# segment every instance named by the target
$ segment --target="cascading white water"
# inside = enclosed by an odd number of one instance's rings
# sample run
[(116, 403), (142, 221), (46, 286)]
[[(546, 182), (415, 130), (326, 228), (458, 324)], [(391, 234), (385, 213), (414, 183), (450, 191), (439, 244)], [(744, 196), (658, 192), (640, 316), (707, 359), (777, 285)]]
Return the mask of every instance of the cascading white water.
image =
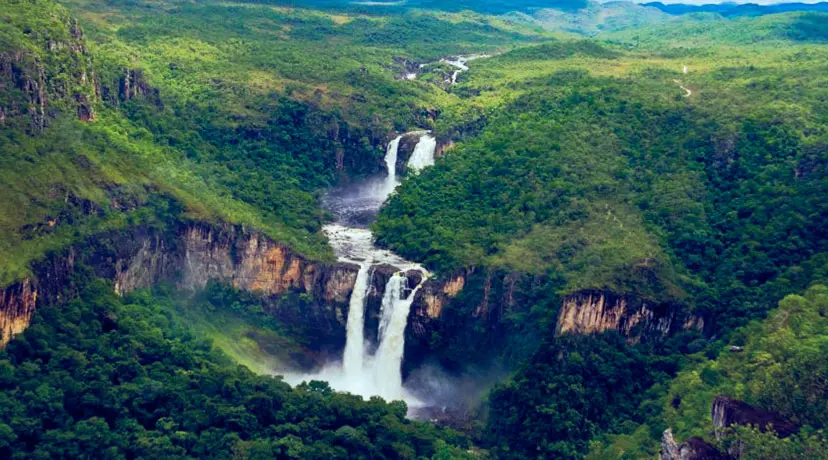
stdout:
[(413, 152), (407, 164), (407, 166), (411, 171), (418, 172), (425, 167), (434, 165), (434, 156), (436, 148), (436, 140), (433, 136), (427, 135), (422, 135)]
[[(402, 386), (401, 369), (407, 318), (417, 291), (429, 273), (418, 264), (408, 261), (387, 250), (375, 247), (370, 229), (362, 227), (365, 221), (353, 217), (374, 213), (399, 183), (395, 170), (399, 144), (403, 136), (399, 136), (390, 142), (386, 150), (385, 161), (387, 173), (384, 179), (375, 178), (350, 189), (327, 202), (337, 207), (334, 211), (339, 218), (339, 223), (327, 225), (323, 228), (339, 261), (356, 264), (360, 266), (350, 300), (346, 328), (346, 343), (341, 363), (334, 363), (313, 374), (286, 374), (285, 379), (290, 383), (297, 384), (311, 379), (328, 381), (336, 390), (347, 391), (367, 397), (377, 395), (387, 399), (404, 399), (412, 407), (419, 402), (405, 392)], [(383, 295), (377, 352), (372, 356), (366, 355), (364, 335), (366, 295), (370, 289), (369, 278), (372, 267), (381, 264), (389, 264), (400, 270), (389, 279)], [(408, 167), (417, 172), (423, 167), (433, 164), (436, 140), (425, 131), (406, 133), (420, 138), (408, 163)], [(416, 269), (422, 273), (422, 279), (406, 298), (402, 297), (407, 280), (403, 272)]]
[(382, 197), (380, 202), (383, 202), (394, 190), (399, 183), (396, 176), (396, 164), (398, 156), (398, 149), (402, 136), (399, 136), (392, 140), (388, 145), (384, 159), (387, 171), (387, 175), (382, 185), (381, 190)]
[(405, 286), (406, 278), (400, 273), (396, 273), (389, 280), (386, 286), (382, 306), (380, 329), (380, 344), (374, 359), (374, 378), (377, 384), (378, 394), (387, 399), (399, 399), (403, 397), (401, 365), (404, 351), (405, 330), (411, 305), (422, 282), (406, 297), (402, 296)]
[(360, 265), (359, 270), (349, 304), (349, 310), (347, 320), (346, 331), (347, 337), (345, 350), (343, 356), (343, 371), (346, 376), (356, 376), (363, 371), (364, 359), (364, 309), (365, 297), (368, 286), (368, 278), (370, 267), (369, 263), (365, 262)]

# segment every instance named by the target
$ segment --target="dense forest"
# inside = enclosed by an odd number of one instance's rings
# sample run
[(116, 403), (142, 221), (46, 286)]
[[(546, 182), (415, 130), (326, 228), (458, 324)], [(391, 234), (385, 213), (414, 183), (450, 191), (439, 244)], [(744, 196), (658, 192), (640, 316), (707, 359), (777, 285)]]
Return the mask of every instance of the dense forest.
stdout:
[[(826, 458), (828, 309), (828, 16), (819, 5), (703, 6), (564, 1), (400, 2), (280, 1), (0, 0), (0, 344), (0, 457), (13, 458), (669, 458), (672, 444), (701, 458)], [(376, 245), (423, 267), (418, 278), (406, 277), (399, 295), (408, 297), (399, 369), (408, 390), (442, 397), (433, 406), (341, 391), (319, 375), (341, 356), (356, 297), (366, 310), (359, 339), (371, 351), (388, 328), (389, 286), (401, 267), (370, 269), (363, 299), (355, 293), (364, 260), (342, 260), (326, 227), (339, 218), (326, 202), (329, 191), (387, 177), (388, 144), (395, 144), (400, 182), (370, 226)], [(426, 134), (435, 140), (435, 164), (416, 173), (404, 164)], [(310, 377), (295, 385), (285, 382), (299, 370)]]

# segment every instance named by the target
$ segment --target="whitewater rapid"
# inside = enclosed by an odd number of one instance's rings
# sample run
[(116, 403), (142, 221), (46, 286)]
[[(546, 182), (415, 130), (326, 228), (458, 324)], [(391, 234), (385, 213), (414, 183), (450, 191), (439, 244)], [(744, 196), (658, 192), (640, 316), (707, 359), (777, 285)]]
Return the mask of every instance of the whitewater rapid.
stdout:
[[(326, 203), (337, 217), (337, 222), (323, 227), (338, 260), (359, 265), (359, 270), (351, 297), (346, 325), (346, 343), (341, 362), (330, 363), (318, 372), (307, 374), (289, 374), (284, 376), (288, 383), (296, 384), (310, 380), (325, 380), (336, 390), (345, 391), (365, 397), (380, 396), (387, 400), (405, 400), (411, 408), (422, 404), (403, 388), (401, 369), (404, 351), (405, 331), (411, 306), (418, 291), (429, 274), (425, 268), (375, 245), (373, 235), (367, 226), (375, 217), (381, 205), (400, 183), (396, 173), (399, 145), (403, 135), (388, 143), (384, 160), (387, 171), (383, 177), (370, 178), (361, 183), (353, 185), (341, 193), (329, 197)], [(398, 269), (390, 278), (384, 288), (376, 353), (369, 354), (365, 336), (365, 301), (374, 267), (386, 264)], [(405, 134), (420, 136), (406, 168), (415, 173), (433, 164), (437, 141), (426, 130)], [(419, 271), (422, 275), (418, 286), (406, 286), (408, 280), (404, 273), (411, 270)]]

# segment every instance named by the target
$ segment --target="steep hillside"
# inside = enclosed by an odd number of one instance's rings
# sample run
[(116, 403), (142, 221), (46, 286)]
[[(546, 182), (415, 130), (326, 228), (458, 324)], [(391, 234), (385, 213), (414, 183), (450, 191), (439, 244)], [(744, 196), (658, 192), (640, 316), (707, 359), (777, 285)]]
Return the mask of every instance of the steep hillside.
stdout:
[[(524, 48), (481, 62), (454, 91), (467, 102), (445, 111), (439, 127), (443, 137), (459, 141), (436, 166), (403, 185), (382, 210), (376, 228), (380, 241), (407, 257), (422, 260), (441, 273), (461, 274), (466, 282), (461, 296), (440, 302), (445, 326), (421, 337), (420, 345), (452, 362), (455, 356), (489, 356), (488, 347), (497, 346), (505, 353), (524, 353), (551, 329), (604, 331), (610, 329), (641, 338), (634, 325), (653, 331), (703, 327), (706, 333), (720, 333), (762, 315), (783, 295), (803, 288), (821, 272), (826, 260), (824, 209), (826, 149), (824, 87), (804, 75), (826, 72), (824, 48), (806, 47), (780, 51), (763, 48), (761, 56), (734, 67), (734, 59), (745, 59), (743, 51), (685, 53), (678, 57), (624, 52), (581, 42)], [(605, 302), (614, 295), (626, 298), (608, 310)], [(498, 333), (479, 333), (483, 325)], [(461, 321), (471, 316), (475, 327)], [(684, 316), (691, 309), (697, 318)], [(682, 74), (685, 62), (691, 70)]]
[[(828, 331), (825, 314), (828, 303), (828, 291), (825, 286), (815, 285), (802, 294), (786, 296), (764, 322), (753, 322), (735, 333), (730, 345), (712, 360), (700, 355), (693, 356), (692, 361), (670, 384), (665, 396), (645, 404), (658, 404), (658, 411), (642, 426), (629, 435), (614, 437), (592, 446), (591, 458), (610, 458), (643, 457), (657, 453), (662, 431), (669, 428), (678, 440), (700, 437), (724, 450), (742, 444), (741, 458), (822, 458), (828, 451), (828, 446), (822, 433), (826, 427), (826, 390), (820, 382), (826, 378), (825, 350)], [(767, 428), (758, 423), (761, 418), (776, 421), (775, 433), (759, 434)], [(754, 424), (755, 431), (726, 422), (727, 416), (732, 420), (746, 420)], [(722, 399), (743, 402), (726, 409), (715, 407), (726, 403)], [(725, 411), (725, 416), (717, 415), (720, 410)]]

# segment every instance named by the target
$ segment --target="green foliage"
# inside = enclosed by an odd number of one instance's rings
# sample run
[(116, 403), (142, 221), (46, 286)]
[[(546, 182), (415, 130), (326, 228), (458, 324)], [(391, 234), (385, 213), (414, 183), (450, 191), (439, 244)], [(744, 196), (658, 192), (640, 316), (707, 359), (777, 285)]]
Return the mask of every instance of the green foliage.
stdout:
[(678, 440), (695, 436), (708, 436), (711, 430), (711, 404), (716, 396), (724, 395), (779, 414), (804, 428), (797, 436), (782, 440), (744, 428), (735, 429), (725, 446), (743, 439), (750, 453), (747, 458), (822, 458), (818, 454), (798, 456), (808, 452), (825, 452), (826, 446), (822, 433), (828, 425), (828, 397), (824, 383), (828, 369), (828, 287), (816, 284), (801, 295), (788, 295), (764, 322), (754, 322), (735, 332), (732, 337), (733, 348), (727, 348), (711, 361), (700, 355), (693, 357), (671, 383), (665, 395), (647, 404), (661, 406), (647, 423), (656, 428), (647, 434), (642, 426), (636, 434), (611, 437), (608, 441), (591, 446), (593, 454), (600, 452), (617, 459), (622, 451), (633, 453), (652, 452), (657, 448), (662, 429), (670, 426)]
[(822, 431), (808, 434), (798, 434), (782, 439), (778, 438), (773, 432), (764, 433), (754, 427), (736, 426), (729, 430), (720, 444), (725, 451), (732, 449), (739, 452), (739, 458), (747, 460), (760, 460), (767, 459), (792, 460), (807, 458), (828, 458), (828, 443)]
[(681, 16), (677, 19), (639, 28), (632, 28), (607, 34), (603, 38), (650, 48), (655, 47), (672, 46), (685, 48), (706, 47), (715, 47), (725, 45), (745, 45), (759, 43), (775, 46), (785, 46), (791, 42), (811, 42), (824, 43), (828, 38), (828, 14), (816, 12), (794, 12), (753, 17), (741, 17), (727, 18), (711, 13), (698, 13)]
[[(689, 98), (676, 94), (678, 73), (648, 66), (626, 76), (595, 76), (581, 70), (586, 64), (600, 70), (620, 60), (633, 67), (637, 65), (633, 56), (595, 58), (563, 53), (561, 59), (547, 59), (541, 46), (538, 51), (517, 51), (481, 61), (456, 91), (485, 108), (476, 115), (481, 125), (433, 168), (405, 183), (385, 206), (375, 227), (380, 241), (401, 254), (443, 271), (483, 265), (561, 277), (565, 282), (557, 288), (563, 293), (588, 288), (631, 292), (645, 298), (679, 300), (716, 315), (723, 330), (744, 322), (743, 317), (760, 317), (771, 303), (796, 289), (803, 289), (818, 271), (826, 250), (824, 208), (826, 158), (825, 112), (819, 101), (825, 89), (804, 81), (807, 92), (794, 89), (806, 69), (826, 70), (817, 63), (825, 50), (805, 48), (773, 56), (773, 66), (715, 67), (716, 59), (695, 56), (716, 69), (690, 77), (703, 93)], [(450, 111), (441, 130), (451, 133), (468, 131), (468, 109), (459, 107), (457, 119)], [(540, 78), (538, 68), (548, 68), (552, 75)]]
[(364, 402), (360, 397), (331, 392), (325, 384), (314, 382), (292, 389), (278, 378), (258, 376), (211, 348), (210, 342), (196, 337), (176, 319), (175, 307), (166, 300), (143, 296), (122, 301), (105, 283), (89, 281), (76, 300), (60, 308), (39, 308), (32, 325), (0, 354), (0, 401), (0, 453), (6, 458), (54, 457), (163, 458), (424, 458), (451, 447), (465, 447), (467, 441), (455, 433), (405, 419), (405, 403), (388, 404), (376, 397)]
[(497, 387), (491, 392), (487, 439), (491, 442), (493, 452), (501, 458), (576, 458), (583, 454), (591, 437), (600, 432), (613, 431), (640, 420), (637, 407), (643, 398), (647, 389), (659, 378), (658, 373), (639, 350), (625, 345), (621, 337), (613, 333), (594, 337), (576, 337), (568, 336), (552, 339), (541, 346), (537, 354), (507, 383)]
[(828, 344), (828, 289), (820, 284), (809, 289), (803, 296), (789, 295), (779, 302), (779, 309), (771, 313), (766, 321), (753, 323), (739, 330), (733, 335), (734, 345), (742, 347), (743, 351), (725, 351), (717, 359), (710, 361), (704, 360), (679, 374), (671, 388), (668, 398), (680, 401), (678, 407), (664, 405), (666, 420), (679, 438), (704, 434), (705, 421), (710, 421), (710, 405), (714, 396), (726, 395), (779, 413), (797, 423), (823, 430), (828, 424), (825, 389), (821, 383), (826, 377), (828, 366), (826, 355)]

